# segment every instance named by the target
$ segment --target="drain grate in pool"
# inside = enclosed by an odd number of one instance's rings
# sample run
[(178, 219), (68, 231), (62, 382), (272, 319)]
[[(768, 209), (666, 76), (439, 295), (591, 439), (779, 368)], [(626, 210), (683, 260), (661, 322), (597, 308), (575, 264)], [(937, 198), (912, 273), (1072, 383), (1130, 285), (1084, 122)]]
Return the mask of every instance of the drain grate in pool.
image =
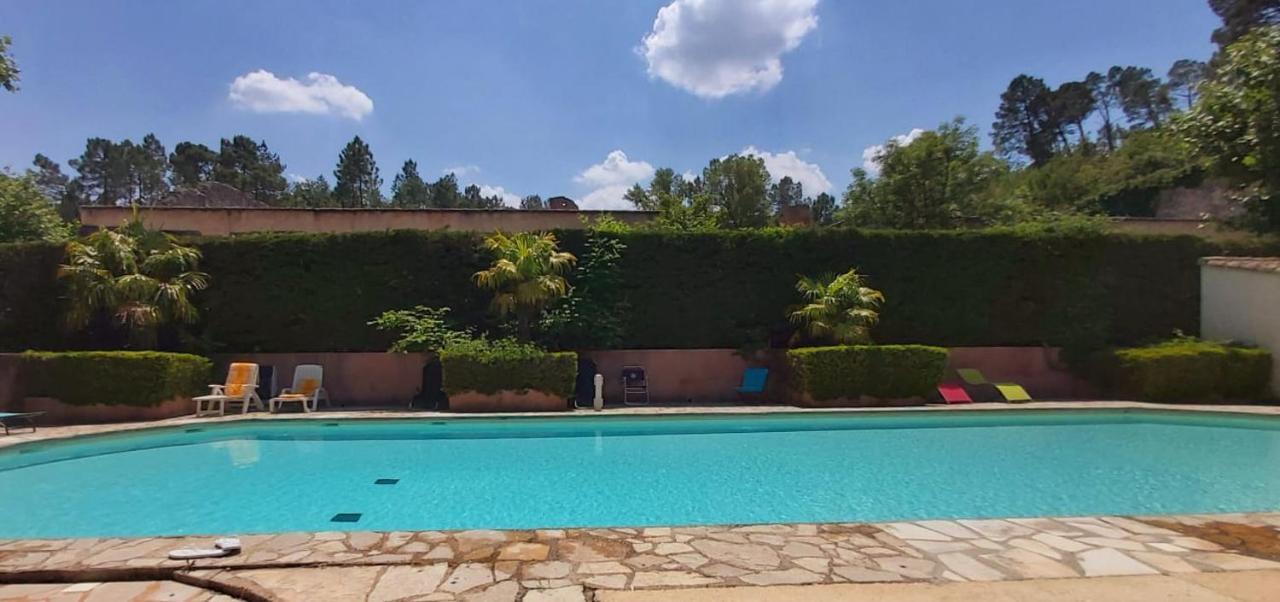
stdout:
[(331, 518), (331, 522), (344, 523), (354, 523), (359, 521), (362, 516), (362, 513), (338, 513)]
[(336, 423), (325, 423), (321, 426), (328, 427), (338, 427), (339, 423), (334, 422)]
[(189, 433), (193, 433), (202, 432), (205, 430), (202, 428), (189, 428), (184, 430), (184, 432)]
[(374, 481), (374, 484), (379, 485), (394, 485), (398, 484), (399, 480), (398, 478), (379, 478)]
[(446, 425), (446, 422), (440, 421), (434, 421), (429, 423), (432, 425)]

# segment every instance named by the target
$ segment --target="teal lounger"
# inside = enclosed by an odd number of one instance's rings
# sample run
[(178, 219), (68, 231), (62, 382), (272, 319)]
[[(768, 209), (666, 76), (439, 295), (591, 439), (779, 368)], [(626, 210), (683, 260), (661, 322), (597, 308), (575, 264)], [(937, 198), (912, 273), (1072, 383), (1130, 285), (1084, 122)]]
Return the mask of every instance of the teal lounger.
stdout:
[(6, 436), (9, 434), (11, 428), (29, 428), (32, 432), (36, 431), (34, 418), (44, 413), (41, 412), (17, 413), (0, 412), (0, 427), (3, 427)]

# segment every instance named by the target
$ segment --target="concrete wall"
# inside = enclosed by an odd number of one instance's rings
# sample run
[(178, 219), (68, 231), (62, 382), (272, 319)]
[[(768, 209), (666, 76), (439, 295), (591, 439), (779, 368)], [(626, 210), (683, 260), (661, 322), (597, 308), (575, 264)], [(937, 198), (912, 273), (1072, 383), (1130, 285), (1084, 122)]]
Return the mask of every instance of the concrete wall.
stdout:
[[(225, 376), (228, 364), (234, 361), (251, 362), (274, 367), (276, 376), (276, 393), (283, 388), (291, 386), (294, 369), (298, 364), (318, 364), (324, 367), (324, 387), (335, 405), (349, 405), (405, 408), (418, 392), (422, 382), (422, 369), (428, 358), (427, 354), (353, 353), (267, 353), (221, 354), (213, 356), (215, 367), (215, 383)], [(269, 397), (261, 394), (264, 400)]]
[(947, 373), (943, 382), (960, 382), (954, 370), (958, 368), (977, 368), (992, 382), (1010, 382), (1020, 384), (1036, 399), (1075, 399), (1092, 397), (1094, 392), (1091, 386), (1084, 380), (1067, 371), (1060, 357), (1060, 350), (1053, 348), (1021, 347), (967, 347), (950, 349)]
[[(216, 236), (255, 232), (356, 232), (404, 229), (433, 230), (447, 229), (463, 231), (491, 232), (496, 230), (521, 231), (582, 228), (581, 216), (592, 218), (608, 215), (628, 223), (644, 223), (654, 219), (656, 212), (616, 211), (501, 210), (425, 209), (295, 209), (273, 208), (190, 208), (165, 207), (141, 209), (142, 220), (150, 227), (173, 232)], [(81, 223), (87, 227), (116, 227), (131, 216), (131, 208), (86, 206), (79, 209)]]
[(1273, 354), (1272, 393), (1280, 396), (1280, 353), (1280, 272), (1202, 265), (1201, 270), (1201, 332), (1203, 338), (1211, 340), (1234, 340), (1257, 345), (1269, 350)]
[(20, 410), (23, 397), (23, 393), (19, 379), (21, 363), (21, 354), (7, 353), (9, 354), (0, 354), (0, 412)]

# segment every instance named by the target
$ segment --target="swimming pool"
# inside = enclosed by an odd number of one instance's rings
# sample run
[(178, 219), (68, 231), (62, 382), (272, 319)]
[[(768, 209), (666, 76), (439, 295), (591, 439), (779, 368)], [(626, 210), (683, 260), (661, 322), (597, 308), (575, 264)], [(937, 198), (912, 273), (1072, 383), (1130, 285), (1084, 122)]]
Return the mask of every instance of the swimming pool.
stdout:
[(424, 420), (255, 420), (159, 429), (14, 446), (0, 453), (0, 538), (178, 535), (340, 530), (409, 530), (855, 521), (942, 518), (1263, 511), (1280, 509), (1280, 418), (1142, 411), (1051, 411), (1003, 412), (780, 414), (751, 416), (603, 417)]

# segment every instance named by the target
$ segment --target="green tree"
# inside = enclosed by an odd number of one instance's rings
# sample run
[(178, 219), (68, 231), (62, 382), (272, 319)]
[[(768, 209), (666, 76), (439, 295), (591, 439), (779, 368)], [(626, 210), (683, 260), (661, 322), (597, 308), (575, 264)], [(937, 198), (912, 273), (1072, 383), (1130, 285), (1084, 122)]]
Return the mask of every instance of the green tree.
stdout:
[(192, 296), (208, 286), (208, 275), (197, 270), (201, 252), (194, 248), (181, 245), (170, 235), (145, 229), (136, 217), (118, 230), (100, 229), (82, 240), (67, 243), (65, 263), (59, 266), (58, 277), (67, 283), (69, 303), (66, 318), (68, 326), (74, 329), (83, 328), (100, 316), (106, 316), (114, 326), (125, 331), (133, 348), (152, 348), (156, 345), (158, 328), (171, 324), (190, 324), (197, 320), (198, 312)]
[(473, 280), (481, 288), (494, 293), (490, 308), (499, 316), (515, 315), (518, 335), (524, 341), (530, 341), (531, 326), (543, 310), (552, 302), (567, 295), (570, 289), (566, 277), (576, 260), (573, 254), (559, 250), (557, 239), (552, 234), (525, 232), (508, 235), (497, 231), (485, 239), (485, 245), (496, 257), (490, 268), (474, 273)]
[(750, 228), (763, 227), (770, 222), (771, 215), (768, 194), (771, 178), (761, 158), (755, 156), (734, 154), (722, 159), (713, 159), (703, 172), (702, 181), (703, 193), (707, 195), (711, 206), (715, 207), (721, 225), (728, 228)]
[(548, 208), (546, 202), (538, 195), (529, 195), (521, 198), (520, 208), (524, 210), (540, 210)]
[(463, 198), (455, 174), (449, 172), (431, 184), (431, 207), (438, 208), (458, 208), (463, 206)]
[(103, 138), (91, 138), (86, 140), (85, 149), (79, 157), (68, 161), (69, 165), (78, 172), (77, 181), (85, 201), (92, 204), (103, 205), (116, 205), (130, 197), (131, 181), (128, 165), (131, 145), (119, 144)]
[(431, 201), (431, 187), (421, 178), (416, 161), (406, 160), (402, 166), (401, 171), (395, 177), (392, 184), (392, 205), (401, 208), (424, 208), (429, 206)]
[(337, 207), (337, 203), (332, 194), (331, 188), (324, 176), (321, 175), (314, 179), (307, 179), (292, 183), (286, 193), (282, 198), (280, 204), (285, 207), (308, 208), (324, 208)]
[(1229, 178), (1240, 187), (1239, 194), (1247, 209), (1249, 226), (1258, 230), (1274, 232), (1280, 231), (1280, 26), (1257, 27), (1225, 48), (1211, 75), (1199, 88), (1201, 97), (1195, 106), (1176, 121), (1176, 128), (1200, 154), (1209, 159), (1217, 172)]
[(45, 196), (32, 176), (16, 176), (0, 171), (0, 243), (37, 241), (62, 242), (72, 235), (72, 228), (62, 220), (49, 198)]
[(19, 89), (18, 84), (20, 71), (14, 58), (11, 53), (10, 47), (12, 43), (12, 37), (3, 34), (0, 38), (0, 86), (10, 92), (15, 92)]
[(1053, 116), (1058, 125), (1064, 148), (1070, 149), (1070, 142), (1066, 140), (1066, 132), (1068, 125), (1075, 127), (1078, 137), (1077, 150), (1084, 151), (1089, 147), (1088, 133), (1084, 124), (1097, 109), (1097, 102), (1088, 83), (1084, 82), (1066, 82), (1058, 87), (1054, 92), (1051, 100)]
[(1187, 59), (1180, 59), (1172, 65), (1167, 75), (1169, 91), (1171, 95), (1183, 101), (1186, 109), (1192, 108), (1198, 96), (1198, 87), (1208, 74), (1208, 67), (1205, 62)]
[(334, 172), (335, 181), (334, 194), (340, 205), (347, 208), (374, 207), (382, 204), (381, 188), (382, 183), (377, 166), (370, 148), (359, 136), (355, 136), (340, 153), (337, 166)]
[(1141, 126), (1160, 127), (1167, 116), (1173, 109), (1168, 88), (1164, 86), (1160, 80), (1153, 75), (1149, 68), (1124, 67), (1119, 76), (1119, 86), (1121, 106), (1129, 122)]
[(62, 172), (59, 164), (43, 154), (37, 153), (33, 160), (34, 169), (30, 171), (32, 180), (42, 195), (52, 203), (59, 203), (66, 193), (70, 178)]
[(837, 209), (837, 203), (834, 196), (824, 192), (815, 197), (810, 204), (814, 223), (818, 225), (824, 226), (832, 224), (835, 220)]
[(853, 180), (846, 192), (842, 211), (845, 221), (858, 226), (912, 229), (957, 228), (969, 224), (991, 224), (1008, 220), (1008, 206), (992, 200), (990, 193), (992, 184), (1008, 172), (1008, 164), (990, 152), (980, 150), (976, 127), (966, 126), (963, 118), (956, 118), (904, 145), (894, 140), (888, 140), (875, 160), (882, 166), (879, 175), (873, 178), (863, 168), (853, 170)]
[(997, 150), (1007, 157), (1023, 155), (1029, 158), (1034, 166), (1043, 164), (1054, 156), (1059, 125), (1053, 116), (1053, 94), (1043, 80), (1027, 75), (1018, 75), (1001, 96), (1001, 101), (991, 133), (993, 143)]
[(1119, 78), (1122, 71), (1121, 67), (1112, 67), (1105, 76), (1096, 72), (1091, 72), (1086, 76), (1085, 83), (1095, 101), (1095, 108), (1101, 120), (1101, 125), (1099, 129), (1099, 139), (1105, 144), (1107, 152), (1114, 152), (1118, 146), (1123, 129), (1117, 118), (1121, 109), (1121, 96), (1119, 88)]
[(219, 155), (203, 144), (188, 142), (181, 142), (175, 146), (169, 157), (169, 161), (171, 168), (171, 185), (176, 188), (193, 188), (204, 182), (212, 180), (215, 166), (218, 162)]
[(785, 176), (780, 180), (771, 186), (769, 192), (769, 201), (774, 207), (775, 214), (779, 214), (787, 207), (803, 204), (804, 200), (803, 185), (799, 182), (795, 181), (789, 176)]
[(1212, 40), (1223, 49), (1256, 27), (1280, 24), (1280, 0), (1209, 0), (1210, 8), (1223, 20), (1223, 26), (1213, 32)]
[(238, 135), (230, 139), (221, 139), (218, 159), (213, 170), (213, 180), (234, 187), (251, 196), (256, 200), (271, 205), (277, 204), (288, 187), (284, 174), (285, 166), (276, 154), (271, 152), (265, 142), (256, 142), (246, 136)]
[(792, 309), (789, 316), (793, 324), (799, 327), (801, 335), (807, 340), (818, 343), (853, 344), (865, 344), (871, 342), (870, 330), (879, 320), (878, 309), (884, 300), (882, 293), (868, 286), (864, 277), (852, 268), (841, 275), (827, 275), (819, 278), (801, 277), (795, 287), (804, 299), (803, 304)]
[(130, 164), (133, 181), (134, 195), (134, 200), (143, 201), (151, 201), (168, 192), (169, 188), (167, 178), (169, 170), (168, 158), (164, 146), (154, 134), (147, 134), (143, 139), (141, 144), (133, 148)]

